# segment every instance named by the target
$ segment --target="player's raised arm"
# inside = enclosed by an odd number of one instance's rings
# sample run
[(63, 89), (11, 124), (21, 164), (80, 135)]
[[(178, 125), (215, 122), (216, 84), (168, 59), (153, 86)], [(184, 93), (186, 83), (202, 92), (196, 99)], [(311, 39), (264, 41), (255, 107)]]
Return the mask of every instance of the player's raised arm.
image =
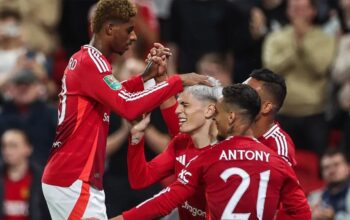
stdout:
[(131, 133), (129, 142), (127, 158), (128, 172), (128, 176), (131, 187), (135, 189), (140, 189), (149, 186), (174, 173), (175, 161), (174, 149), (173, 142), (170, 143), (167, 149), (149, 162), (146, 161), (144, 149), (144, 132), (147, 127), (149, 123), (150, 119), (149, 115), (131, 128)]

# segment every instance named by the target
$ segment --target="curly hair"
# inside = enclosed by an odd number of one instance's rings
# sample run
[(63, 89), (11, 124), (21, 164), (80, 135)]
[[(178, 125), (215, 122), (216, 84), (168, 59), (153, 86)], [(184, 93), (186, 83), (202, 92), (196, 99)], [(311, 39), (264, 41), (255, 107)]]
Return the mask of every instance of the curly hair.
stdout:
[(135, 16), (137, 12), (135, 5), (128, 0), (100, 0), (97, 4), (97, 5), (95, 13), (93, 17), (92, 25), (92, 29), (94, 33), (98, 33), (101, 29), (104, 23), (111, 20), (117, 21), (128, 22), (130, 18)]

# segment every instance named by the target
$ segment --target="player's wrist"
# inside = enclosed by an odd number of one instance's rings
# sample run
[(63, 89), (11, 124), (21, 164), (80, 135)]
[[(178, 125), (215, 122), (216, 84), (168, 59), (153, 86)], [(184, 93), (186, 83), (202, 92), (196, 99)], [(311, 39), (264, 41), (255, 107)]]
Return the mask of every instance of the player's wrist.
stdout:
[(131, 135), (130, 140), (131, 145), (135, 145), (139, 144), (141, 140), (142, 140), (144, 136), (144, 132), (142, 132), (138, 131)]

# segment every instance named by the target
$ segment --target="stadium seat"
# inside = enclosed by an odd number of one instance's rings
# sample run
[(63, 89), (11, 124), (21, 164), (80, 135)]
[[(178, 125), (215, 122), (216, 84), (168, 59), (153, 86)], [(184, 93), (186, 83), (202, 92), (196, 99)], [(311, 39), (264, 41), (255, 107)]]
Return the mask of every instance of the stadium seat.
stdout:
[(296, 156), (297, 164), (294, 169), (303, 188), (306, 194), (306, 195), (312, 191), (322, 187), (324, 186), (324, 182), (320, 179), (319, 172), (319, 157), (314, 153), (310, 151), (298, 149), (296, 149)]

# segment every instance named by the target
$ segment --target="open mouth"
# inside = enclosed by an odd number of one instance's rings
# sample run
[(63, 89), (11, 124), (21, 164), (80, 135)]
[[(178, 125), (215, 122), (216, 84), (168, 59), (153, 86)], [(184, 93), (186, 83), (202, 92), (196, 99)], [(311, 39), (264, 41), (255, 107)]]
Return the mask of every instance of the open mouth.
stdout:
[(188, 120), (185, 118), (179, 118), (179, 124), (180, 126), (186, 122)]

